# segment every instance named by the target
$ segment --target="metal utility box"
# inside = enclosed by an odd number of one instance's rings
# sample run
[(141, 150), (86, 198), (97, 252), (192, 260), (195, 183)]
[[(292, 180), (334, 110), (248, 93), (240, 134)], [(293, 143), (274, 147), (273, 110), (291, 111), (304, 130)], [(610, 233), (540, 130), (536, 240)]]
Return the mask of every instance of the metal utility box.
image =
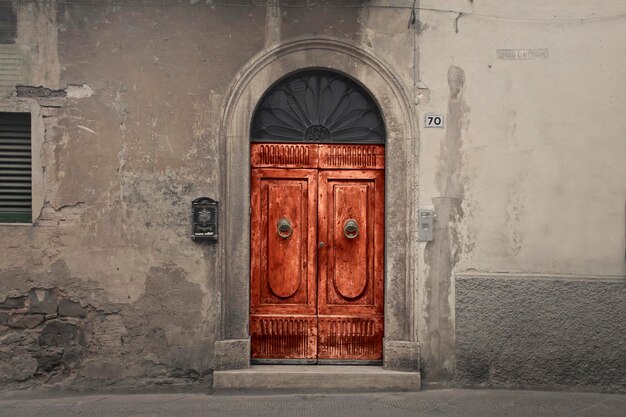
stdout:
[(418, 215), (418, 240), (427, 242), (433, 240), (434, 215), (434, 209), (430, 208), (420, 208)]

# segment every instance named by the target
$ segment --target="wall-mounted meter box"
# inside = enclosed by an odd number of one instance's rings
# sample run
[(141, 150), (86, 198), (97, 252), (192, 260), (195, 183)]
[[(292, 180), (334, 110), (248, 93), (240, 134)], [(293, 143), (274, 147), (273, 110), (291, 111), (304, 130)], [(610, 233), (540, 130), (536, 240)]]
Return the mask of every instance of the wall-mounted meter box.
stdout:
[(433, 241), (434, 216), (434, 209), (430, 208), (420, 208), (418, 215), (418, 241)]
[(219, 202), (207, 197), (200, 197), (192, 201), (192, 240), (197, 241), (205, 241), (216, 242), (218, 239), (218, 224)]

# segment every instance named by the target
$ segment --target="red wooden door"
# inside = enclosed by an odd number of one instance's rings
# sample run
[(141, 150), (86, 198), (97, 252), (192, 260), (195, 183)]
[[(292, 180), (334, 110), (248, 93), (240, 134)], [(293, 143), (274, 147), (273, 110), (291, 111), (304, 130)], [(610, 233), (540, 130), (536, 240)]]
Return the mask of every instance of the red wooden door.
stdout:
[(252, 144), (251, 227), (251, 307), (250, 328), (253, 358), (276, 359), (312, 359), (375, 360), (382, 359), (383, 314), (384, 192), (384, 147), (368, 145), (312, 145)]
[(316, 281), (316, 263), (317, 171), (310, 169), (252, 169), (251, 255), (251, 307), (250, 330), (252, 337), (252, 357), (269, 358), (317, 358)]

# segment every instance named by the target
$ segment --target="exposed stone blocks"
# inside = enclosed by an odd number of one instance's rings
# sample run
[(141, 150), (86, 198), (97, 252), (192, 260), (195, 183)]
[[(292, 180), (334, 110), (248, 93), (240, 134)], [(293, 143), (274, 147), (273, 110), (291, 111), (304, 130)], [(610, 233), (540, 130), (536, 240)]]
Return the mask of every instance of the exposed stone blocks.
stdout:
[(53, 314), (57, 314), (58, 302), (57, 297), (55, 293), (51, 290), (45, 289), (34, 289), (30, 291), (28, 298), (29, 306), (29, 313)]
[(74, 324), (58, 320), (52, 320), (46, 322), (38, 339), (39, 345), (43, 347), (47, 346), (54, 347), (73, 346), (77, 344), (85, 345), (84, 333)]
[(17, 86), (15, 89), (18, 97), (37, 98), (63, 98), (67, 96), (67, 92), (64, 90), (55, 90), (47, 88), (40, 86)]
[(66, 317), (79, 317), (83, 318), (86, 317), (88, 309), (86, 307), (82, 307), (79, 302), (74, 301), (69, 299), (62, 299), (59, 304), (58, 312), (59, 316)]
[(9, 297), (4, 300), (4, 301), (0, 303), (0, 309), (14, 309), (23, 308), (25, 304), (24, 299), (26, 298), (24, 297)]
[[(156, 289), (149, 289), (148, 296), (159, 300), (140, 298), (139, 307), (109, 303), (95, 302), (83, 293), (56, 288), (32, 288), (9, 298), (0, 296), (0, 387), (25, 388), (53, 384), (57, 387), (83, 389), (105, 385), (157, 389), (161, 387), (184, 387), (205, 392), (212, 382), (212, 371), (201, 364), (191, 363), (188, 357), (195, 353), (185, 345), (191, 326), (186, 318), (194, 315), (201, 301), (195, 286), (184, 279), (179, 269), (168, 268), (155, 272), (162, 281), (154, 282)], [(187, 286), (188, 294), (172, 298), (162, 289), (174, 287), (176, 283)], [(167, 327), (170, 319), (177, 312), (180, 328)], [(175, 304), (167, 304), (174, 299)]]
[(24, 315), (26, 314), (15, 314), (10, 316), (7, 324), (11, 327), (16, 328), (22, 328), (31, 329), (36, 327), (40, 325), (44, 320), (45, 316), (38, 314)]
[(39, 378), (46, 381), (57, 375), (79, 368), (85, 355), (87, 342), (84, 329), (87, 324), (86, 319), (91, 308), (82, 306), (78, 303), (66, 297), (56, 289), (33, 288), (24, 296), (6, 298), (0, 304), (0, 383), (22, 383), (35, 378)]

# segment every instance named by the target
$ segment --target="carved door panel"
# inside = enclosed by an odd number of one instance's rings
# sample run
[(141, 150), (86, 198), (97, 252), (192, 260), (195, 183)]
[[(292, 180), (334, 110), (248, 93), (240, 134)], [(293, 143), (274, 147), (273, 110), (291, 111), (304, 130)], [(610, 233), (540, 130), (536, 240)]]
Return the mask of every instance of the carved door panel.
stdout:
[(383, 313), (383, 258), (384, 226), (383, 222), (384, 198), (384, 172), (380, 170), (333, 170), (319, 172), (318, 240), (324, 242), (324, 247), (319, 251), (318, 290), (318, 358), (323, 359), (382, 359)]
[(368, 145), (314, 145), (252, 144), (251, 224), (251, 304), (250, 331), (252, 342), (252, 357), (265, 359), (382, 360), (383, 312), (384, 175), (384, 147)]

